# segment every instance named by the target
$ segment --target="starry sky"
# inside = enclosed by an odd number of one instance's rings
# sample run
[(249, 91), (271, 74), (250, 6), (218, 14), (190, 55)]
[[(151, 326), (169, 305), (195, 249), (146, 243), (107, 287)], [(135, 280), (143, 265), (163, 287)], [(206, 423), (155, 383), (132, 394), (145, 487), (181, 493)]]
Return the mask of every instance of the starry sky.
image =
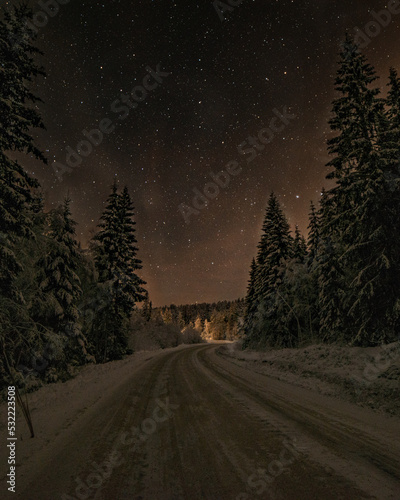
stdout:
[[(330, 134), (328, 126), (340, 43), (346, 31), (361, 30), (374, 19), (373, 14), (387, 8), (388, 3), (371, 0), (245, 0), (219, 14), (211, 0), (103, 0), (70, 0), (46, 17), (36, 1), (29, 2), (37, 16), (38, 45), (45, 55), (41, 59), (48, 76), (36, 81), (34, 90), (45, 101), (38, 106), (48, 130), (36, 133), (37, 142), (50, 161), (48, 166), (25, 158), (27, 169), (38, 178), (44, 191), (47, 209), (54, 207), (69, 193), (73, 215), (78, 224), (77, 236), (84, 248), (93, 234), (115, 178), (121, 188), (127, 184), (135, 204), (139, 255), (143, 262), (142, 276), (148, 283), (150, 297), (155, 305), (176, 304), (234, 299), (245, 296), (250, 262), (255, 254), (267, 200), (272, 189), (277, 195), (293, 227), (296, 223), (305, 234), (310, 201), (318, 202), (322, 186), (329, 187), (326, 180), (326, 141)], [(400, 70), (399, 36), (400, 17), (397, 13), (385, 27), (369, 25), (372, 36), (362, 50), (381, 76), (378, 85), (385, 88), (390, 65)], [(75, 150), (85, 137), (83, 132), (99, 128), (101, 121), (106, 134), (91, 137), (95, 143), (90, 154), (83, 144), (80, 164), (61, 173), (68, 151)], [(217, 195), (210, 185), (212, 175), (229, 168), (233, 173)], [(268, 144), (250, 142), (272, 123), (276, 129), (272, 138), (264, 131)], [(204, 199), (197, 197), (197, 208), (193, 207), (194, 196), (206, 188), (210, 199), (203, 209)], [(278, 120), (279, 113), (291, 117)], [(250, 147), (255, 153), (242, 153)]]

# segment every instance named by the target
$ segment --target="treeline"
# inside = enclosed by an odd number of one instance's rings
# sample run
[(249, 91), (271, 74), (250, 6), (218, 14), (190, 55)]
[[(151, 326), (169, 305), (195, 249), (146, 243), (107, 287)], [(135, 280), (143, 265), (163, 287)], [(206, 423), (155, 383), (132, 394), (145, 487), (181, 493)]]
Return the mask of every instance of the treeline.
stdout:
[[(233, 340), (238, 338), (243, 324), (245, 309), (245, 304), (244, 299), (240, 299), (233, 301), (220, 301), (216, 303), (206, 303), (183, 305), (171, 305), (167, 307), (158, 308), (154, 310), (155, 314), (159, 314), (165, 323), (172, 323), (178, 326), (182, 331), (186, 328), (191, 327), (200, 333), (203, 339), (208, 340)], [(144, 309), (148, 308), (145, 302)]]
[(31, 44), (36, 35), (25, 26), (32, 13), (24, 6), (17, 6), (11, 12), (6, 11), (0, 25), (0, 306), (0, 388), (8, 384), (23, 386), (31, 374), (48, 381), (70, 376), (74, 366), (90, 362), (104, 362), (120, 358), (131, 351), (128, 345), (131, 317), (136, 305), (145, 298), (144, 282), (137, 273), (142, 267), (137, 252), (133, 206), (127, 187), (119, 193), (115, 182), (88, 251), (81, 250), (75, 237), (75, 223), (71, 216), (70, 199), (66, 198), (62, 205), (45, 214), (39, 183), (29, 175), (20, 160), (24, 155), (48, 163), (43, 154), (35, 145), (30, 132), (36, 128), (45, 128), (37, 108), (39, 101), (28, 89), (34, 79), (45, 74), (36, 62), (39, 51)]
[(266, 211), (257, 257), (252, 263), (246, 300), (245, 335), (245, 346), (260, 347), (269, 345), (294, 347), (312, 341), (337, 342), (361, 346), (371, 346), (398, 340), (400, 331), (400, 93), (400, 80), (394, 68), (390, 70), (387, 96), (383, 98), (379, 89), (373, 85), (377, 78), (375, 70), (348, 37), (343, 45), (336, 81), (337, 98), (333, 102), (332, 117), (328, 123), (335, 136), (328, 141), (328, 150), (332, 158), (328, 165), (332, 169), (327, 178), (335, 180), (334, 188), (322, 193), (318, 208), (311, 204), (308, 240), (307, 244), (296, 227), (294, 238), (290, 232), (289, 225), (275, 195), (271, 194)]

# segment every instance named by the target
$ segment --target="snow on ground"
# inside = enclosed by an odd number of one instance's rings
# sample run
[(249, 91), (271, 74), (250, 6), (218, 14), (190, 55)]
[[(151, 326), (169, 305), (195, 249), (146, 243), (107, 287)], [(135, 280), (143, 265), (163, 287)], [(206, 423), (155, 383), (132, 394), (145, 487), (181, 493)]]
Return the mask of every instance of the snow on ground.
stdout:
[(219, 348), (219, 353), (229, 358), (232, 362), (254, 371), (327, 395), (355, 403), (360, 406), (370, 407), (374, 410), (400, 416), (400, 341), (386, 346), (366, 348), (356, 347), (343, 347), (332, 345), (314, 345), (298, 349), (287, 349), (271, 350), (263, 352), (248, 350), (242, 351), (240, 343), (228, 344)]
[[(96, 365), (86, 365), (81, 369), (76, 377), (63, 383), (60, 382), (43, 386), (38, 390), (27, 395), (31, 415), (35, 433), (35, 438), (31, 439), (28, 427), (22, 415), (21, 409), (17, 406), (16, 436), (17, 440), (17, 461), (18, 470), (21, 477), (25, 468), (32, 468), (35, 463), (35, 455), (78, 419), (88, 410), (101, 399), (112, 393), (119, 384), (126, 382), (127, 377), (135, 372), (149, 360), (164, 352), (183, 349), (188, 346), (182, 344), (178, 347), (155, 351), (144, 351), (138, 352), (122, 360)], [(8, 451), (6, 446), (0, 446), (0, 480), (5, 481), (8, 470), (7, 461)], [(6, 436), (7, 420), (7, 403), (3, 401), (0, 405), (0, 435)]]
[[(367, 348), (355, 348), (321, 345), (315, 345), (299, 349), (289, 349), (273, 350), (265, 352), (241, 351), (239, 343), (226, 343), (217, 350), (226, 360), (244, 368), (262, 374), (336, 398), (349, 401), (394, 415), (400, 415), (400, 343), (395, 343), (385, 347)], [(118, 386), (125, 383), (129, 377), (145, 365), (147, 361), (168, 351), (180, 350), (190, 346), (181, 345), (180, 347), (156, 351), (146, 351), (138, 352), (120, 361), (116, 361), (101, 365), (89, 365), (82, 368), (74, 379), (45, 386), (27, 396), (34, 426), (36, 437), (31, 440), (27, 424), (23, 419), (21, 411), (17, 406), (17, 461), (19, 480), (24, 482), (25, 470), (34, 470), (36, 457), (42, 450), (50, 447), (51, 443), (68, 429), (72, 430), (82, 416), (92, 414), (99, 401), (112, 395)], [(0, 446), (0, 480), (5, 481), (7, 471), (7, 446)], [(0, 434), (5, 436), (7, 422), (6, 403), (2, 402), (0, 406)]]

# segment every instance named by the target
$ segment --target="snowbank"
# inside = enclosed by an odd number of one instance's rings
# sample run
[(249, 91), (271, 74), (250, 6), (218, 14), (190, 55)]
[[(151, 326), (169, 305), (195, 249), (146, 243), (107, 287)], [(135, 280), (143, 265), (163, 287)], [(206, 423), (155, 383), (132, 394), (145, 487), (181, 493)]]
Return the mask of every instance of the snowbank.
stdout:
[(231, 344), (223, 346), (218, 350), (220, 354), (230, 358), (232, 362), (254, 371), (327, 395), (356, 403), (361, 406), (369, 407), (375, 410), (395, 415), (400, 415), (400, 341), (385, 346), (368, 348), (354, 347), (343, 347), (331, 345), (314, 345), (298, 349), (281, 349), (262, 352), (249, 350), (242, 351), (240, 343)]

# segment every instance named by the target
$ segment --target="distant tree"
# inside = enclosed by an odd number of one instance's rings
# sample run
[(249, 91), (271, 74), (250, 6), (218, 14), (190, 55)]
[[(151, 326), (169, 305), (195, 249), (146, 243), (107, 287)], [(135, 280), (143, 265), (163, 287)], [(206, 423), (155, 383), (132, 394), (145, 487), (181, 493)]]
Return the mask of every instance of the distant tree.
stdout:
[(308, 234), (308, 244), (309, 260), (310, 264), (313, 264), (318, 254), (320, 241), (320, 218), (315, 206), (311, 201), (309, 217)]
[(206, 319), (204, 323), (204, 328), (202, 337), (207, 340), (212, 339), (212, 330), (211, 321), (210, 321)]
[(202, 320), (200, 316), (197, 316), (197, 317), (194, 324), (194, 329), (200, 333), (201, 335), (203, 328), (203, 324)]
[(299, 229), (297, 225), (295, 227), (295, 235), (293, 243), (293, 253), (292, 255), (294, 259), (300, 263), (304, 262), (307, 256), (307, 245), (304, 236), (302, 236)]
[(185, 323), (182, 311), (179, 311), (177, 321), (178, 326), (181, 330), (186, 326)]
[(144, 294), (143, 306), (142, 311), (143, 317), (147, 320), (145, 321), (150, 321), (152, 314), (152, 303), (153, 302), (149, 301), (149, 295), (147, 291), (147, 289)]
[(164, 322), (164, 323), (168, 324), (173, 322), (173, 320), (172, 313), (170, 309), (166, 307), (161, 311), (161, 315)]

